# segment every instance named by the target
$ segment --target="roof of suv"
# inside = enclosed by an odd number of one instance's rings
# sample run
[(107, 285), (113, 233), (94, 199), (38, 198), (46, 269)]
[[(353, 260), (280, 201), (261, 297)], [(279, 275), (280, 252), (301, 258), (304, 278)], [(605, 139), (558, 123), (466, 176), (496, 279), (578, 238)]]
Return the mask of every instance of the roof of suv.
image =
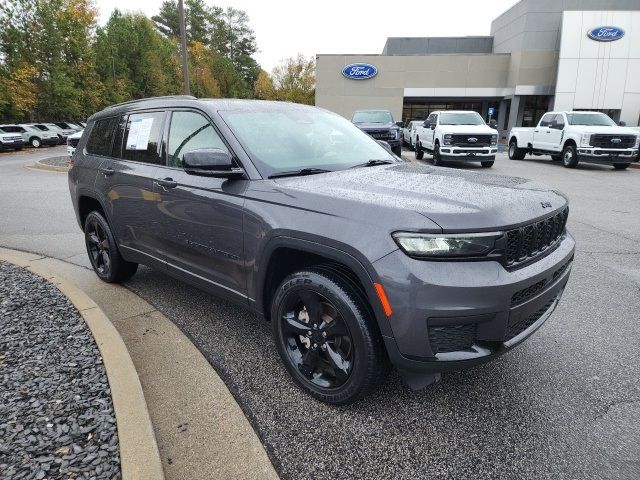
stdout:
[(162, 108), (186, 106), (197, 104), (205, 104), (215, 110), (237, 109), (254, 110), (264, 109), (267, 107), (281, 107), (286, 106), (292, 108), (311, 108), (311, 106), (288, 102), (246, 99), (197, 98), (192, 96), (182, 95), (154, 97), (130, 101), (110, 106), (91, 116), (89, 120), (93, 120), (104, 117), (108, 117), (142, 108)]

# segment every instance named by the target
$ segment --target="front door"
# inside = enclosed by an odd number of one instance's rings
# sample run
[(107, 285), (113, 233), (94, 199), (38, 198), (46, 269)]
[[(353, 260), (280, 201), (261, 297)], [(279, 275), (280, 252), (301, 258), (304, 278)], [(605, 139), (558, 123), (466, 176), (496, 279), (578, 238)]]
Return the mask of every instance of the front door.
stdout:
[(549, 149), (551, 134), (551, 130), (549, 126), (551, 123), (555, 115), (548, 113), (543, 116), (540, 121), (538, 125), (534, 128), (533, 132), (532, 145), (534, 149), (548, 150)]
[(233, 297), (246, 298), (246, 277), (244, 267), (243, 240), (243, 193), (248, 184), (248, 180), (231, 180), (187, 174), (182, 167), (182, 160), (185, 153), (193, 150), (211, 148), (228, 149), (209, 119), (199, 112), (188, 110), (178, 110), (171, 113), (166, 146), (166, 164), (158, 168), (153, 190), (158, 196), (157, 220), (161, 227), (163, 255), (173, 273), (202, 286)]
[(565, 125), (564, 118), (562, 114), (555, 114), (549, 126), (549, 132), (548, 137), (547, 149), (551, 151), (561, 151), (562, 147), (563, 131)]

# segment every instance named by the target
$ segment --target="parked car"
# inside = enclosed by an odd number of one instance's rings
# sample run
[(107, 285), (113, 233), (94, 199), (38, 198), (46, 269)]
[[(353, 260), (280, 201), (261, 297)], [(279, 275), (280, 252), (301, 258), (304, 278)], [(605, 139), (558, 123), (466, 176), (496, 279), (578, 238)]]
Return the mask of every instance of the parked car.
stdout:
[(359, 128), (375, 139), (385, 141), (390, 145), (393, 152), (396, 156), (401, 156), (401, 129), (404, 125), (403, 122), (395, 122), (393, 116), (389, 110), (359, 110), (353, 113), (352, 122)]
[(17, 133), (3, 133), (0, 128), (0, 151), (12, 150), (21, 151), (24, 145), (24, 141), (21, 134)]
[(41, 130), (46, 131), (52, 132), (56, 133), (59, 139), (59, 144), (66, 144), (67, 137), (75, 132), (75, 130), (68, 128), (64, 129), (53, 123), (43, 123), (39, 124), (33, 124), (33, 126)]
[(486, 124), (481, 116), (476, 111), (434, 111), (416, 130), (415, 153), (416, 159), (422, 159), (425, 151), (433, 155), (433, 165), (441, 165), (446, 161), (469, 162), (480, 162), (482, 167), (487, 168), (493, 166), (497, 149), (498, 134), (493, 127)]
[(600, 112), (578, 111), (574, 112), (549, 112), (543, 115), (536, 127), (524, 128), (512, 128), (509, 134), (509, 159), (522, 160), (527, 155), (550, 155), (553, 160), (562, 162), (566, 168), (575, 168), (580, 162), (607, 165), (611, 165), (616, 169), (625, 169), (633, 162), (638, 161), (640, 137), (634, 129), (617, 125), (611, 118)]
[(412, 120), (402, 128), (402, 137), (403, 143), (413, 149), (418, 126), (424, 122), (421, 120)]
[(55, 126), (56, 125), (63, 130), (73, 130), (74, 132), (78, 131), (82, 129), (83, 128), (78, 125), (70, 122), (54, 122)]
[(71, 135), (67, 138), (67, 152), (70, 158), (71, 157), (72, 157), (75, 151), (80, 139), (82, 136), (84, 130), (75, 133)]
[(58, 141), (57, 135), (47, 132), (39, 130), (31, 125), (26, 124), (14, 125), (0, 125), (0, 132), (9, 133), (20, 134), (25, 144), (28, 144), (35, 148), (45, 146), (57, 145)]
[(69, 175), (70, 194), (79, 225), (83, 229), (89, 259), (97, 276), (108, 283), (130, 279), (141, 262), (248, 308), (270, 321), (279, 356), (296, 384), (319, 400), (342, 405), (367, 395), (382, 381), (388, 359), (413, 389), (435, 382), (441, 373), (491, 361), (525, 340), (549, 318), (567, 285), (576, 243), (567, 231), (568, 199), (556, 190), (528, 180), (438, 168), (402, 161), (342, 117), (315, 107), (289, 103), (246, 100), (204, 100), (180, 96), (142, 100), (110, 107), (92, 116), (79, 143)]

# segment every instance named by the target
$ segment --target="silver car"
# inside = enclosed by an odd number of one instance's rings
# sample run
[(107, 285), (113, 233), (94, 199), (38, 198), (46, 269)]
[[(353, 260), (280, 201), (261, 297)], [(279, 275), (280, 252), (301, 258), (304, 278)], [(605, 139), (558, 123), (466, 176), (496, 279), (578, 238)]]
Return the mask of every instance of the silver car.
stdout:
[(58, 135), (52, 132), (44, 131), (38, 129), (33, 126), (26, 124), (11, 124), (9, 125), (0, 125), (0, 133), (9, 133), (20, 134), (25, 144), (28, 144), (35, 148), (38, 148), (45, 145), (58, 145)]

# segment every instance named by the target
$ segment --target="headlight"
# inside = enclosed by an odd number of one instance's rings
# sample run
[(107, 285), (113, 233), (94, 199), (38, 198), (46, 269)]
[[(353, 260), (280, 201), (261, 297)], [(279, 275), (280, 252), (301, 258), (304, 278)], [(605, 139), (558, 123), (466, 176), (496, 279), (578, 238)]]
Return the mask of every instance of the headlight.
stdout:
[(640, 148), (640, 136), (636, 136), (636, 138), (635, 143), (633, 148), (636, 149)]
[(443, 141), (444, 145), (451, 145), (452, 134), (447, 134), (445, 136), (444, 134)]
[(493, 146), (497, 145), (497, 143), (498, 135), (496, 134), (491, 136), (491, 145)]
[(400, 138), (400, 130), (395, 130), (394, 133), (393, 137), (397, 140)]
[(586, 147), (590, 146), (591, 133), (584, 133), (582, 136), (581, 141), (581, 145), (582, 147)]
[(439, 258), (473, 256), (484, 255), (490, 252), (494, 247), (496, 239), (502, 236), (501, 232), (478, 233), (462, 234), (427, 234), (404, 232), (395, 232), (393, 237), (401, 249), (409, 256), (431, 257)]

